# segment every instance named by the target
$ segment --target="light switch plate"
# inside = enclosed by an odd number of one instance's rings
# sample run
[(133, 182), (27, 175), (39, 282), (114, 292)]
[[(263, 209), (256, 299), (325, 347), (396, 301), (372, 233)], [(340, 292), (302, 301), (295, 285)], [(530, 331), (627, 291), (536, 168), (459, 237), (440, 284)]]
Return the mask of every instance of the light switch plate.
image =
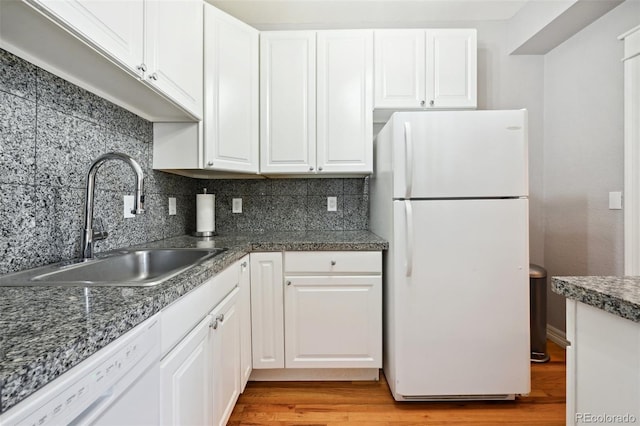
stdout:
[(609, 209), (613, 210), (617, 210), (622, 209), (622, 192), (618, 191), (614, 192), (609, 192)]
[(242, 213), (242, 198), (233, 198), (232, 201), (232, 213)]
[(168, 210), (169, 215), (176, 215), (177, 213), (176, 202), (176, 198), (174, 197), (169, 197), (168, 200)]
[(327, 196), (327, 211), (337, 211), (337, 197), (333, 196), (329, 196), (328, 198)]
[(132, 195), (125, 195), (124, 198), (123, 208), (123, 212), (124, 218), (134, 218), (135, 216), (131, 211), (133, 210), (134, 204), (134, 196)]

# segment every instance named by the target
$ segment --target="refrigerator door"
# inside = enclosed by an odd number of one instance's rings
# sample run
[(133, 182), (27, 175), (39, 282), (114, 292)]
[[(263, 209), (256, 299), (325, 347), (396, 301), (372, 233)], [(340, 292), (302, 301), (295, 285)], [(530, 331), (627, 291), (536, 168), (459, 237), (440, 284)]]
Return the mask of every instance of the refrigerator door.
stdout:
[(442, 198), (515, 197), (528, 195), (528, 170), (526, 109), (509, 111), (437, 111), (394, 113), (393, 118), (393, 141), (394, 199), (421, 198)]
[(495, 200), (431, 200), (394, 202), (394, 271), (393, 284), (395, 311), (393, 328), (397, 334), (395, 352), (396, 376), (392, 388), (396, 397), (456, 396), (521, 394), (530, 392), (529, 333), (528, 230), (527, 225), (528, 199), (499, 199)]

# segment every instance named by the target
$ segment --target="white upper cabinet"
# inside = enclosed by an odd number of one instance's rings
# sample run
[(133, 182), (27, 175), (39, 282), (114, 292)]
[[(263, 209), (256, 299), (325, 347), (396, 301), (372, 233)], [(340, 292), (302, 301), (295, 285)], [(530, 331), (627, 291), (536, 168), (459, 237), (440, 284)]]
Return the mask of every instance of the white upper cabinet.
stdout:
[(477, 37), (475, 29), (435, 29), (431, 30), (375, 30), (375, 108), (432, 108), (436, 109), (475, 108), (477, 104)]
[(154, 123), (153, 168), (195, 177), (210, 177), (213, 172), (231, 172), (255, 174), (259, 172), (259, 43), (259, 32), (253, 28), (208, 4), (204, 4), (204, 121), (199, 123), (182, 123), (176, 122)]
[(212, 6), (205, 4), (204, 57), (205, 76), (204, 169), (259, 173), (259, 91), (258, 87), (259, 79), (258, 59), (259, 55), (259, 31), (249, 26)]
[(63, 1), (57, 0), (33, 0), (34, 4), (43, 6), (67, 28), (73, 29), (84, 37), (92, 46), (103, 53), (109, 55), (122, 66), (128, 69), (136, 75), (142, 76), (143, 41), (144, 33), (144, 0), (118, 1), (120, 2), (105, 1), (69, 0)]
[(191, 112), (199, 120), (202, 116), (203, 68), (203, 4), (201, 0), (166, 0), (162, 1), (145, 0), (145, 17), (144, 62), (146, 69), (144, 77), (153, 87)]
[(318, 172), (337, 173), (372, 172), (373, 156), (372, 142), (373, 98), (373, 31), (359, 30), (347, 31), (318, 31), (317, 36), (317, 144), (316, 151)]
[(260, 108), (261, 126), (260, 137), (261, 163), (260, 168), (262, 173), (305, 173), (315, 171), (316, 161), (315, 143), (316, 133), (316, 54), (315, 31), (277, 31), (261, 33), (260, 46)]
[(372, 172), (372, 30), (337, 30), (333, 31), (282, 31), (261, 33), (261, 172), (267, 174), (310, 174), (323, 173), (366, 174)]
[(110, 100), (152, 121), (190, 121), (202, 119), (203, 41), (203, 0), (129, 0), (125, 1), (93, 0), (26, 0), (1, 3), (0, 46), (67, 80)]
[(380, 30), (375, 32), (375, 108), (414, 108), (421, 105), (425, 98), (426, 70), (425, 51), (425, 30)]

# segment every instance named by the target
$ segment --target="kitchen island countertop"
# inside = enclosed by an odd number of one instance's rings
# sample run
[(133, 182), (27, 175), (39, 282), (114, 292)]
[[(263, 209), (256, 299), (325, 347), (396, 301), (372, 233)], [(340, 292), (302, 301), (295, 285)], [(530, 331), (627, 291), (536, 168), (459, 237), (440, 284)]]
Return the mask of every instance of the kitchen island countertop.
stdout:
[(0, 287), (0, 413), (7, 410), (125, 333), (252, 251), (280, 251), (287, 250), (310, 251), (380, 251), (388, 248), (387, 242), (369, 231), (307, 231), (303, 232), (284, 232), (218, 236), (208, 239), (184, 236), (144, 244), (143, 247), (156, 248), (224, 247), (228, 249), (218, 256), (193, 267), (155, 287), (62, 287), (58, 286)]
[(612, 314), (635, 322), (640, 323), (640, 276), (572, 276), (570, 277), (552, 277), (552, 289), (555, 293), (600, 309)]

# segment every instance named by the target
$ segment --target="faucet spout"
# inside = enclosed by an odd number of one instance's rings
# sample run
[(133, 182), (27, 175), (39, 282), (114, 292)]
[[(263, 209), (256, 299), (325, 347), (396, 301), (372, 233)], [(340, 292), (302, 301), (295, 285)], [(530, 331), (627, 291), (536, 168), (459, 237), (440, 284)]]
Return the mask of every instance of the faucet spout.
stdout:
[(81, 258), (88, 259), (93, 257), (93, 241), (106, 238), (107, 234), (104, 230), (94, 231), (93, 226), (93, 213), (94, 203), (95, 181), (96, 174), (101, 165), (107, 161), (113, 159), (123, 161), (131, 167), (135, 174), (135, 192), (134, 205), (131, 212), (134, 214), (140, 214), (144, 213), (144, 178), (142, 169), (138, 163), (129, 155), (117, 152), (109, 152), (98, 157), (91, 165), (87, 174), (85, 198), (84, 211), (84, 226), (82, 236)]

